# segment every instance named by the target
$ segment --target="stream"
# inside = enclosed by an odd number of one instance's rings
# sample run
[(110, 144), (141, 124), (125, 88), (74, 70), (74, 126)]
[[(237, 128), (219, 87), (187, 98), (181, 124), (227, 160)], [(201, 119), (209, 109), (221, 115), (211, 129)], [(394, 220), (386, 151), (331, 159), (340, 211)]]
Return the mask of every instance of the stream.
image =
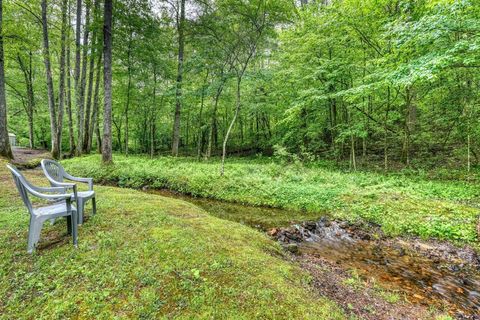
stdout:
[(192, 203), (217, 217), (238, 222), (263, 231), (274, 237), (287, 248), (294, 247), (297, 254), (311, 256), (326, 260), (346, 270), (354, 270), (364, 278), (374, 278), (386, 289), (404, 293), (408, 302), (417, 304), (440, 307), (448, 310), (450, 315), (458, 319), (480, 319), (480, 259), (473, 249), (456, 248), (451, 245), (439, 242), (423, 242), (417, 239), (395, 239), (384, 237), (379, 237), (373, 232), (345, 222), (330, 220), (326, 217), (321, 217), (314, 222), (300, 222), (290, 221), (292, 214), (289, 210), (254, 207), (208, 199), (191, 197), (160, 190), (148, 190), (148, 192), (172, 198), (176, 198)]

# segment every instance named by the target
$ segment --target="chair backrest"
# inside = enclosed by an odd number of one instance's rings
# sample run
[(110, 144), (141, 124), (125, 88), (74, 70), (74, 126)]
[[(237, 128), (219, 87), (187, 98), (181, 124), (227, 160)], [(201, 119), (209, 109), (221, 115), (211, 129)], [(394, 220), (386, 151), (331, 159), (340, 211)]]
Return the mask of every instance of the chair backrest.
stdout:
[(28, 194), (28, 192), (25, 186), (29, 184), (27, 180), (25, 178), (15, 167), (11, 165), (7, 165), (7, 168), (11, 171), (14, 181), (22, 199), (30, 214), (33, 214), (33, 209)]
[(65, 172), (63, 166), (54, 160), (44, 159), (41, 161), (41, 165), (45, 175), (46, 175), (49, 180), (53, 180), (56, 182), (63, 182), (64, 180), (64, 174)]

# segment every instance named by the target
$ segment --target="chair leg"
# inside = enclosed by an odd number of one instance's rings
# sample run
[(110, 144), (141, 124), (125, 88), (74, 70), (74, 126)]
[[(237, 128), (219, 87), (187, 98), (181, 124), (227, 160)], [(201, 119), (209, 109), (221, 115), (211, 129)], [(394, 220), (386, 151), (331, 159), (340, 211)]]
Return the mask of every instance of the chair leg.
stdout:
[(72, 233), (72, 224), (71, 222), (72, 218), (71, 216), (67, 216), (66, 218), (67, 222), (67, 234), (71, 235)]
[(77, 210), (78, 224), (81, 225), (83, 224), (83, 218), (84, 204), (83, 199), (78, 199), (77, 202)]
[(92, 214), (96, 214), (96, 199), (94, 196), (92, 199)]
[(32, 253), (35, 249), (35, 247), (39, 240), (41, 231), (43, 224), (43, 220), (38, 220), (31, 216), (30, 220), (29, 231), (28, 240), (28, 244), (27, 249), (28, 253)]
[(78, 219), (78, 212), (76, 211), (72, 211), (72, 215), (70, 219), (70, 227), (72, 231), (71, 233), (72, 235), (73, 244), (76, 248), (78, 245), (78, 239), (77, 235), (78, 229), (78, 223), (77, 225)]

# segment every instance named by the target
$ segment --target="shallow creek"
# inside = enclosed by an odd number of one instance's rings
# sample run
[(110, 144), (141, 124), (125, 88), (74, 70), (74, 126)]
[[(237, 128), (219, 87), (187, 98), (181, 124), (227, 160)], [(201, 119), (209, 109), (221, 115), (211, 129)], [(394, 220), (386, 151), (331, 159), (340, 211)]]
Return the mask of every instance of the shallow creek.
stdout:
[(347, 270), (353, 269), (365, 278), (374, 278), (384, 288), (404, 293), (409, 302), (445, 308), (457, 319), (480, 319), (480, 257), (472, 250), (458, 249), (448, 244), (425, 242), (415, 239), (389, 239), (378, 235), (373, 231), (367, 231), (354, 225), (343, 222), (331, 221), (324, 217), (314, 222), (296, 224), (290, 220), (292, 213), (286, 210), (253, 207), (213, 200), (178, 195), (167, 191), (147, 191), (151, 193), (181, 199), (199, 206), (211, 214), (220, 218), (239, 222), (261, 230), (267, 231), (285, 246), (301, 254), (317, 257), (331, 262)]

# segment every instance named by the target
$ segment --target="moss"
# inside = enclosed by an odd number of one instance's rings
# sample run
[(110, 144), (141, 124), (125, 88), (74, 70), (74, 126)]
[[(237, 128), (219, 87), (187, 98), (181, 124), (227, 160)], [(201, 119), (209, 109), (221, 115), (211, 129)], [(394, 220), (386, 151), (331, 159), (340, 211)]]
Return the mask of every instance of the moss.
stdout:
[[(156, 188), (165, 188), (190, 195), (260, 206), (267, 206), (292, 210), (293, 220), (309, 219), (326, 213), (334, 217), (354, 221), (365, 221), (381, 225), (384, 232), (389, 235), (413, 235), (429, 238), (445, 239), (461, 243), (477, 243), (476, 226), (478, 211), (476, 204), (480, 198), (480, 190), (476, 185), (463, 181), (434, 181), (417, 177), (363, 172), (343, 172), (317, 162), (308, 166), (294, 165), (284, 165), (269, 159), (229, 159), (226, 166), (226, 174), (223, 178), (218, 173), (219, 165), (218, 161), (199, 162), (194, 159), (163, 157), (152, 159), (140, 156), (114, 156), (114, 166), (102, 167), (97, 155), (63, 161), (67, 168), (74, 173), (92, 176), (98, 181), (113, 183), (121, 186), (138, 188), (145, 186)], [(267, 223), (281, 225), (285, 223), (285, 217), (272, 215)]]
[[(0, 187), (0, 318), (7, 319), (34, 318), (38, 319), (67, 318), (174, 318), (291, 319), (345, 319), (342, 311), (333, 303), (310, 292), (307, 274), (284, 258), (279, 246), (263, 234), (245, 226), (213, 217), (196, 207), (182, 201), (146, 194), (134, 190), (97, 186), (98, 214), (89, 218), (79, 230), (79, 249), (74, 249), (66, 232), (65, 221), (58, 221), (55, 225), (45, 224), (38, 250), (32, 255), (26, 254), (26, 243), (28, 218), (3, 162), (0, 165), (0, 176), (3, 182)], [(46, 181), (37, 170), (26, 174), (39, 185), (47, 185)]]

